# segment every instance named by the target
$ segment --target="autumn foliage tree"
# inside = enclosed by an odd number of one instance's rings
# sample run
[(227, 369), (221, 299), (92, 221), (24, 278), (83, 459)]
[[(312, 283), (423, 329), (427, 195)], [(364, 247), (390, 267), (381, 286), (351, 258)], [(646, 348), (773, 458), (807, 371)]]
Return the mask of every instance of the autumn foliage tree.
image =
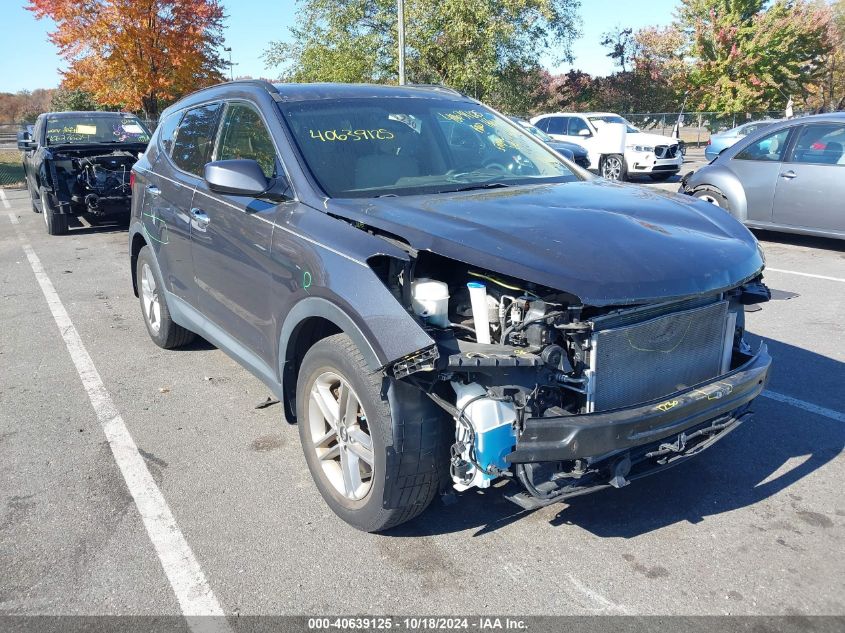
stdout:
[(57, 25), (49, 37), (69, 64), (64, 74), (63, 86), (71, 90), (78, 89), (90, 93), (98, 104), (143, 111), (147, 118), (157, 118), (162, 104), (195, 89), (224, 80), (221, 71), (225, 63), (217, 52), (221, 44), (224, 14), (219, 0), (29, 0), (28, 8), (38, 18), (50, 17)]

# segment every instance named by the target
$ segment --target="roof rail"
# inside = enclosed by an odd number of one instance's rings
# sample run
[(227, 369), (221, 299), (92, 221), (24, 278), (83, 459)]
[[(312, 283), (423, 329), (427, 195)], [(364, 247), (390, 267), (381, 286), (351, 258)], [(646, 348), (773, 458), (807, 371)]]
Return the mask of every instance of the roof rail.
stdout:
[(412, 83), (410, 84), (405, 84), (404, 87), (411, 87), (426, 88), (438, 90), (455, 94), (461, 96), (469, 96), (455, 89), (441, 84), (421, 83)]
[(278, 91), (274, 85), (270, 81), (262, 79), (243, 79), (241, 80), (225, 81), (198, 89), (181, 96), (179, 100), (189, 97), (193, 95), (210, 89), (233, 84), (240, 85), (249, 85), (265, 89), (270, 95), (274, 97), (278, 95)]

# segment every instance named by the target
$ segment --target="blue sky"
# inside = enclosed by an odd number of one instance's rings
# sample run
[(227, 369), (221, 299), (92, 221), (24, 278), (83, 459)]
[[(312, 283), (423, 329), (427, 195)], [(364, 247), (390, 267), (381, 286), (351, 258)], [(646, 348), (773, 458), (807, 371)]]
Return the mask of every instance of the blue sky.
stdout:
[[(59, 69), (63, 65), (47, 36), (53, 25), (47, 20), (37, 21), (23, 6), (24, 0), (5, 0), (6, 8), (2, 10), (3, 31), (0, 40), (0, 57), (3, 61), (0, 73), (0, 92), (15, 92), (24, 89), (55, 87), (60, 81)], [(295, 16), (295, 2), (291, 0), (262, 1), (258, 0), (224, 0), (227, 15), (226, 28), (227, 45), (233, 47), (234, 75), (244, 75), (274, 77), (274, 71), (265, 68), (260, 56), (269, 41), (287, 38)], [(612, 63), (606, 56), (606, 50), (599, 45), (601, 34), (618, 26), (639, 28), (651, 24), (668, 24), (678, 0), (649, 0), (645, 2), (635, 2), (631, 0), (582, 0), (581, 15), (583, 21), (582, 35), (574, 44), (575, 61), (572, 66), (593, 74), (605, 75), (613, 70)], [(552, 70), (567, 71), (571, 65), (566, 64)]]

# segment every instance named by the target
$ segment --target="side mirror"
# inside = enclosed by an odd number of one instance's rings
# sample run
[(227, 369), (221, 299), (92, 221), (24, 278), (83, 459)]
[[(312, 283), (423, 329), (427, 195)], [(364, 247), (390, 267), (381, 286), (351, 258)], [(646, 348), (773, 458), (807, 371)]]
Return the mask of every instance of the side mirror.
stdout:
[(583, 128), (578, 131), (578, 136), (583, 137), (588, 137), (592, 136), (591, 132), (587, 129)]
[(25, 131), (26, 132), (19, 132), (17, 136), (17, 146), (19, 150), (25, 151), (35, 149), (36, 145), (32, 138), (30, 133)]
[(251, 159), (233, 159), (210, 162), (204, 166), (204, 177), (211, 190), (217, 193), (248, 196), (259, 196), (268, 189), (269, 183), (257, 162)]

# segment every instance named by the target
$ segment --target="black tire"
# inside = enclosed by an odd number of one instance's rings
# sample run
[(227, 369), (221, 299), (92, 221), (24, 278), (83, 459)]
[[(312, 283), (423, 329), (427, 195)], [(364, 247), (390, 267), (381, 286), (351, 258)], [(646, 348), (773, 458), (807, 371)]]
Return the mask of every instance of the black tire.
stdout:
[(603, 157), (600, 163), (599, 170), (599, 175), (608, 180), (623, 182), (627, 179), (627, 168), (625, 162), (624, 156), (620, 154), (610, 154)]
[(655, 173), (648, 174), (653, 181), (658, 182), (662, 182), (667, 180), (673, 176), (675, 176), (677, 172), (659, 172)]
[(41, 187), (40, 192), (41, 207), (45, 222), (47, 233), (54, 236), (67, 234), (68, 230), (68, 216), (64, 214), (56, 213), (52, 207), (49, 200), (49, 195), (45, 187)]
[(38, 197), (32, 189), (32, 187), (28, 177), (26, 174), (25, 170), (24, 170), (26, 182), (27, 190), (30, 199), (32, 211), (35, 213), (41, 213), (41, 210), (38, 205), (39, 204)]
[(730, 205), (728, 200), (720, 191), (713, 189), (700, 189), (691, 194), (696, 198), (706, 201), (727, 211), (730, 212)]
[[(142, 316), (148, 332), (152, 340), (160, 347), (166, 349), (174, 349), (191, 342), (195, 337), (194, 333), (177, 324), (172, 320), (163, 291), (164, 287), (161, 277), (153, 259), (148, 246), (144, 246), (139, 252), (136, 267), (136, 277)], [(146, 266), (155, 283), (155, 287), (147, 286), (157, 301), (157, 310), (153, 313), (156, 317), (151, 320), (152, 307), (148, 305), (151, 300), (151, 296), (145, 293), (144, 270)]]
[[(448, 468), (448, 451), (443, 442), (445, 425), (432, 418), (414, 419), (412, 415), (402, 416), (402, 438), (394, 437), (394, 425), (389, 404), (383, 390), (383, 376), (371, 372), (359, 350), (346, 334), (338, 334), (318, 341), (305, 355), (298, 374), (296, 403), (298, 427), (307, 465), (321, 495), (335, 514), (357, 529), (368, 532), (383, 531), (415, 518), (427, 508), (438, 493), (443, 470)], [(331, 481), (328, 473), (333, 469), (342, 472), (340, 428), (334, 437), (323, 443), (324, 451), (336, 450), (337, 458), (319, 457), (313, 438), (322, 434), (322, 424), (329, 431), (328, 423), (311, 401), (311, 392), (316, 382), (328, 375), (344, 380), (361, 406), (354, 409), (363, 413), (349, 423), (344, 415), (338, 427), (364, 429), (370, 437), (372, 466), (368, 473), (366, 461), (354, 467), (368, 477), (369, 489), (357, 499), (350, 498)], [(355, 445), (352, 431), (347, 431), (346, 446)], [(310, 417), (313, 408), (315, 418)]]

